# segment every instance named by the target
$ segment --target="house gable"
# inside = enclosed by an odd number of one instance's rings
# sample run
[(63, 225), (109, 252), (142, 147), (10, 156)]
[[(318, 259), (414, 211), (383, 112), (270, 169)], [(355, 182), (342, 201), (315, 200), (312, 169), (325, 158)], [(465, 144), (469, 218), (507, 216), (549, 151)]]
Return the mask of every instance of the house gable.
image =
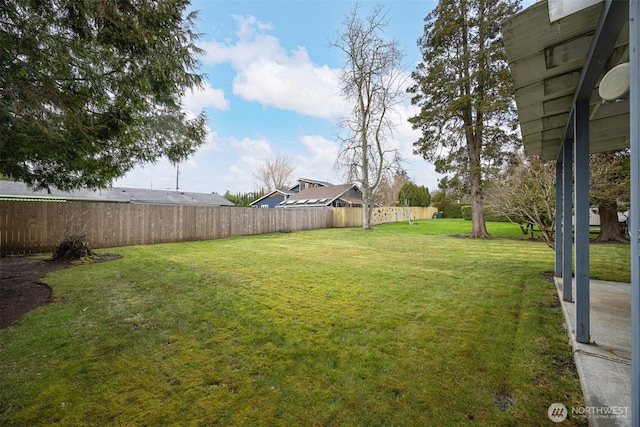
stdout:
[(301, 191), (291, 196), (285, 201), (276, 206), (282, 208), (317, 207), (353, 207), (362, 206), (362, 198), (361, 193), (357, 186), (353, 184), (343, 184), (341, 185), (332, 185), (320, 187), (312, 187)]
[(314, 180), (303, 178), (299, 178), (296, 184), (287, 190), (281, 190), (277, 189), (273, 190), (262, 197), (250, 203), (250, 206), (255, 207), (260, 207), (271, 208), (276, 207), (287, 200), (293, 195), (310, 188), (325, 187), (333, 185), (327, 182)]
[(272, 208), (276, 207), (279, 203), (283, 202), (289, 196), (296, 193), (290, 191), (278, 190), (273, 190), (260, 198), (250, 203), (250, 206), (258, 208)]

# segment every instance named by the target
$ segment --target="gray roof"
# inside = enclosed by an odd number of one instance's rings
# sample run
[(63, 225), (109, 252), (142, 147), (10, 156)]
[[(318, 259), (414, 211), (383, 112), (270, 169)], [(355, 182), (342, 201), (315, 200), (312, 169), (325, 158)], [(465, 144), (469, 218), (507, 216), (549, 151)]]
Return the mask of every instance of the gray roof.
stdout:
[(43, 199), (53, 200), (111, 202), (149, 204), (164, 204), (210, 206), (235, 206), (229, 200), (215, 193), (201, 193), (165, 190), (157, 190), (115, 187), (97, 190), (83, 189), (72, 191), (63, 191), (52, 189), (49, 193), (45, 190), (33, 191), (25, 184), (21, 182), (0, 181), (0, 199), (15, 198), (39, 200)]
[(279, 193), (286, 197), (293, 195), (301, 190), (295, 191), (293, 190), (297, 187), (300, 188), (303, 181), (304, 182), (314, 184), (320, 186), (330, 186), (333, 184), (323, 181), (315, 180), (303, 178), (299, 178), (296, 183), (287, 190), (281, 189), (274, 189), (269, 192), (263, 196), (250, 203), (251, 206), (257, 205), (259, 203), (263, 200), (274, 195), (275, 194)]

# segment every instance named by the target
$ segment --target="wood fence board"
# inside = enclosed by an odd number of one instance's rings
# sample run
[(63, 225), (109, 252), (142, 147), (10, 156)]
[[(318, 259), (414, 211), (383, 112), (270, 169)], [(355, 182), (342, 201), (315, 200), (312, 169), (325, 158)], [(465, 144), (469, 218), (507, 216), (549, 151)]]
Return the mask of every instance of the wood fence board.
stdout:
[[(0, 201), (0, 255), (27, 254), (51, 251), (64, 237), (75, 234), (84, 235), (92, 248), (102, 248), (146, 244), (223, 238), (233, 236), (338, 227), (362, 227), (362, 208), (312, 208), (278, 209), (191, 206), (158, 205), (115, 203), (20, 201)], [(437, 210), (433, 208), (375, 208), (372, 217), (372, 226), (386, 222), (407, 221), (410, 215), (412, 219), (430, 219)]]

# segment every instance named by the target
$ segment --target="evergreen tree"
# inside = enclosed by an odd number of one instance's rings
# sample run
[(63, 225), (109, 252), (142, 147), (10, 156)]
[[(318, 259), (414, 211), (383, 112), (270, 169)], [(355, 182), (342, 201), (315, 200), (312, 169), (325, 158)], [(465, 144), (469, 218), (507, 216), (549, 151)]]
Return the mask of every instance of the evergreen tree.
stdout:
[(223, 197), (232, 202), (237, 207), (249, 207), (252, 202), (264, 196), (266, 194), (262, 191), (251, 192), (245, 193), (241, 193), (231, 194), (227, 189)]
[(53, 187), (68, 190), (82, 187), (103, 188), (139, 163), (152, 162), (164, 156), (175, 163), (188, 158), (205, 139), (205, 119), (203, 115), (193, 118), (187, 117), (180, 104), (185, 91), (202, 83), (202, 77), (194, 71), (199, 63), (193, 58), (202, 51), (194, 45), (198, 36), (194, 31), (195, 13), (186, 13), (187, 0), (154, 1), (150, 0), (38, 0), (4, 0), (0, 5), (0, 174), (23, 181), (37, 189)]
[(411, 75), (417, 83), (408, 90), (413, 94), (412, 103), (420, 107), (420, 113), (409, 120), (414, 128), (422, 130), (422, 136), (414, 145), (417, 151), (426, 159), (435, 162), (437, 171), (443, 173), (454, 172), (468, 179), (472, 209), (472, 226), (471, 237), (489, 237), (485, 224), (482, 187), (483, 176), (501, 164), (504, 154), (512, 151), (509, 146), (519, 142), (515, 133), (517, 118), (515, 113), (513, 84), (505, 53), (499, 24), (520, 9), (519, 0), (440, 0), (438, 5), (425, 19), (424, 34), (418, 41), (424, 60)]
[(427, 187), (419, 186), (410, 182), (406, 182), (399, 191), (398, 200), (399, 205), (427, 207), (431, 205), (431, 196)]

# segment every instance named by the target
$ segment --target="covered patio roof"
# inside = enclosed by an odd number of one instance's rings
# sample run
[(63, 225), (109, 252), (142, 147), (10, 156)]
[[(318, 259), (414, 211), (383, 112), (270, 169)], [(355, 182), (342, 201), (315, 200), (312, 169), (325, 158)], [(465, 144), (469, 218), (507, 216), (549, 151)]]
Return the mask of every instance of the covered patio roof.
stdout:
[[(589, 153), (630, 148), (631, 182), (630, 232), (631, 258), (631, 426), (640, 427), (640, 0), (545, 0), (537, 3), (508, 19), (502, 26), (507, 55), (515, 81), (517, 107), (525, 152), (529, 155), (537, 155), (546, 160), (558, 160), (556, 167), (556, 276), (562, 277), (562, 301), (573, 303), (575, 308), (575, 337), (580, 344), (594, 345), (590, 332), (589, 201)], [(573, 297), (572, 278), (575, 283), (575, 298)]]
[[(517, 107), (525, 152), (529, 155), (539, 155), (545, 160), (557, 160), (564, 139), (572, 139), (573, 127), (567, 125), (571, 120), (574, 102), (578, 100), (589, 100), (590, 152), (603, 152), (629, 147), (629, 99), (624, 99), (614, 102), (604, 102), (599, 94), (598, 87), (603, 75), (616, 66), (629, 60), (628, 2), (574, 1), (549, 0), (539, 2), (515, 15), (503, 23), (504, 40), (509, 62), (515, 81)], [(569, 3), (593, 4), (586, 8), (570, 14), (562, 13), (563, 2), (566, 10)], [(612, 44), (605, 40), (592, 44), (597, 31), (596, 41), (605, 37), (614, 37)], [(612, 9), (603, 15), (603, 7)], [(582, 73), (586, 65), (589, 72)]]

